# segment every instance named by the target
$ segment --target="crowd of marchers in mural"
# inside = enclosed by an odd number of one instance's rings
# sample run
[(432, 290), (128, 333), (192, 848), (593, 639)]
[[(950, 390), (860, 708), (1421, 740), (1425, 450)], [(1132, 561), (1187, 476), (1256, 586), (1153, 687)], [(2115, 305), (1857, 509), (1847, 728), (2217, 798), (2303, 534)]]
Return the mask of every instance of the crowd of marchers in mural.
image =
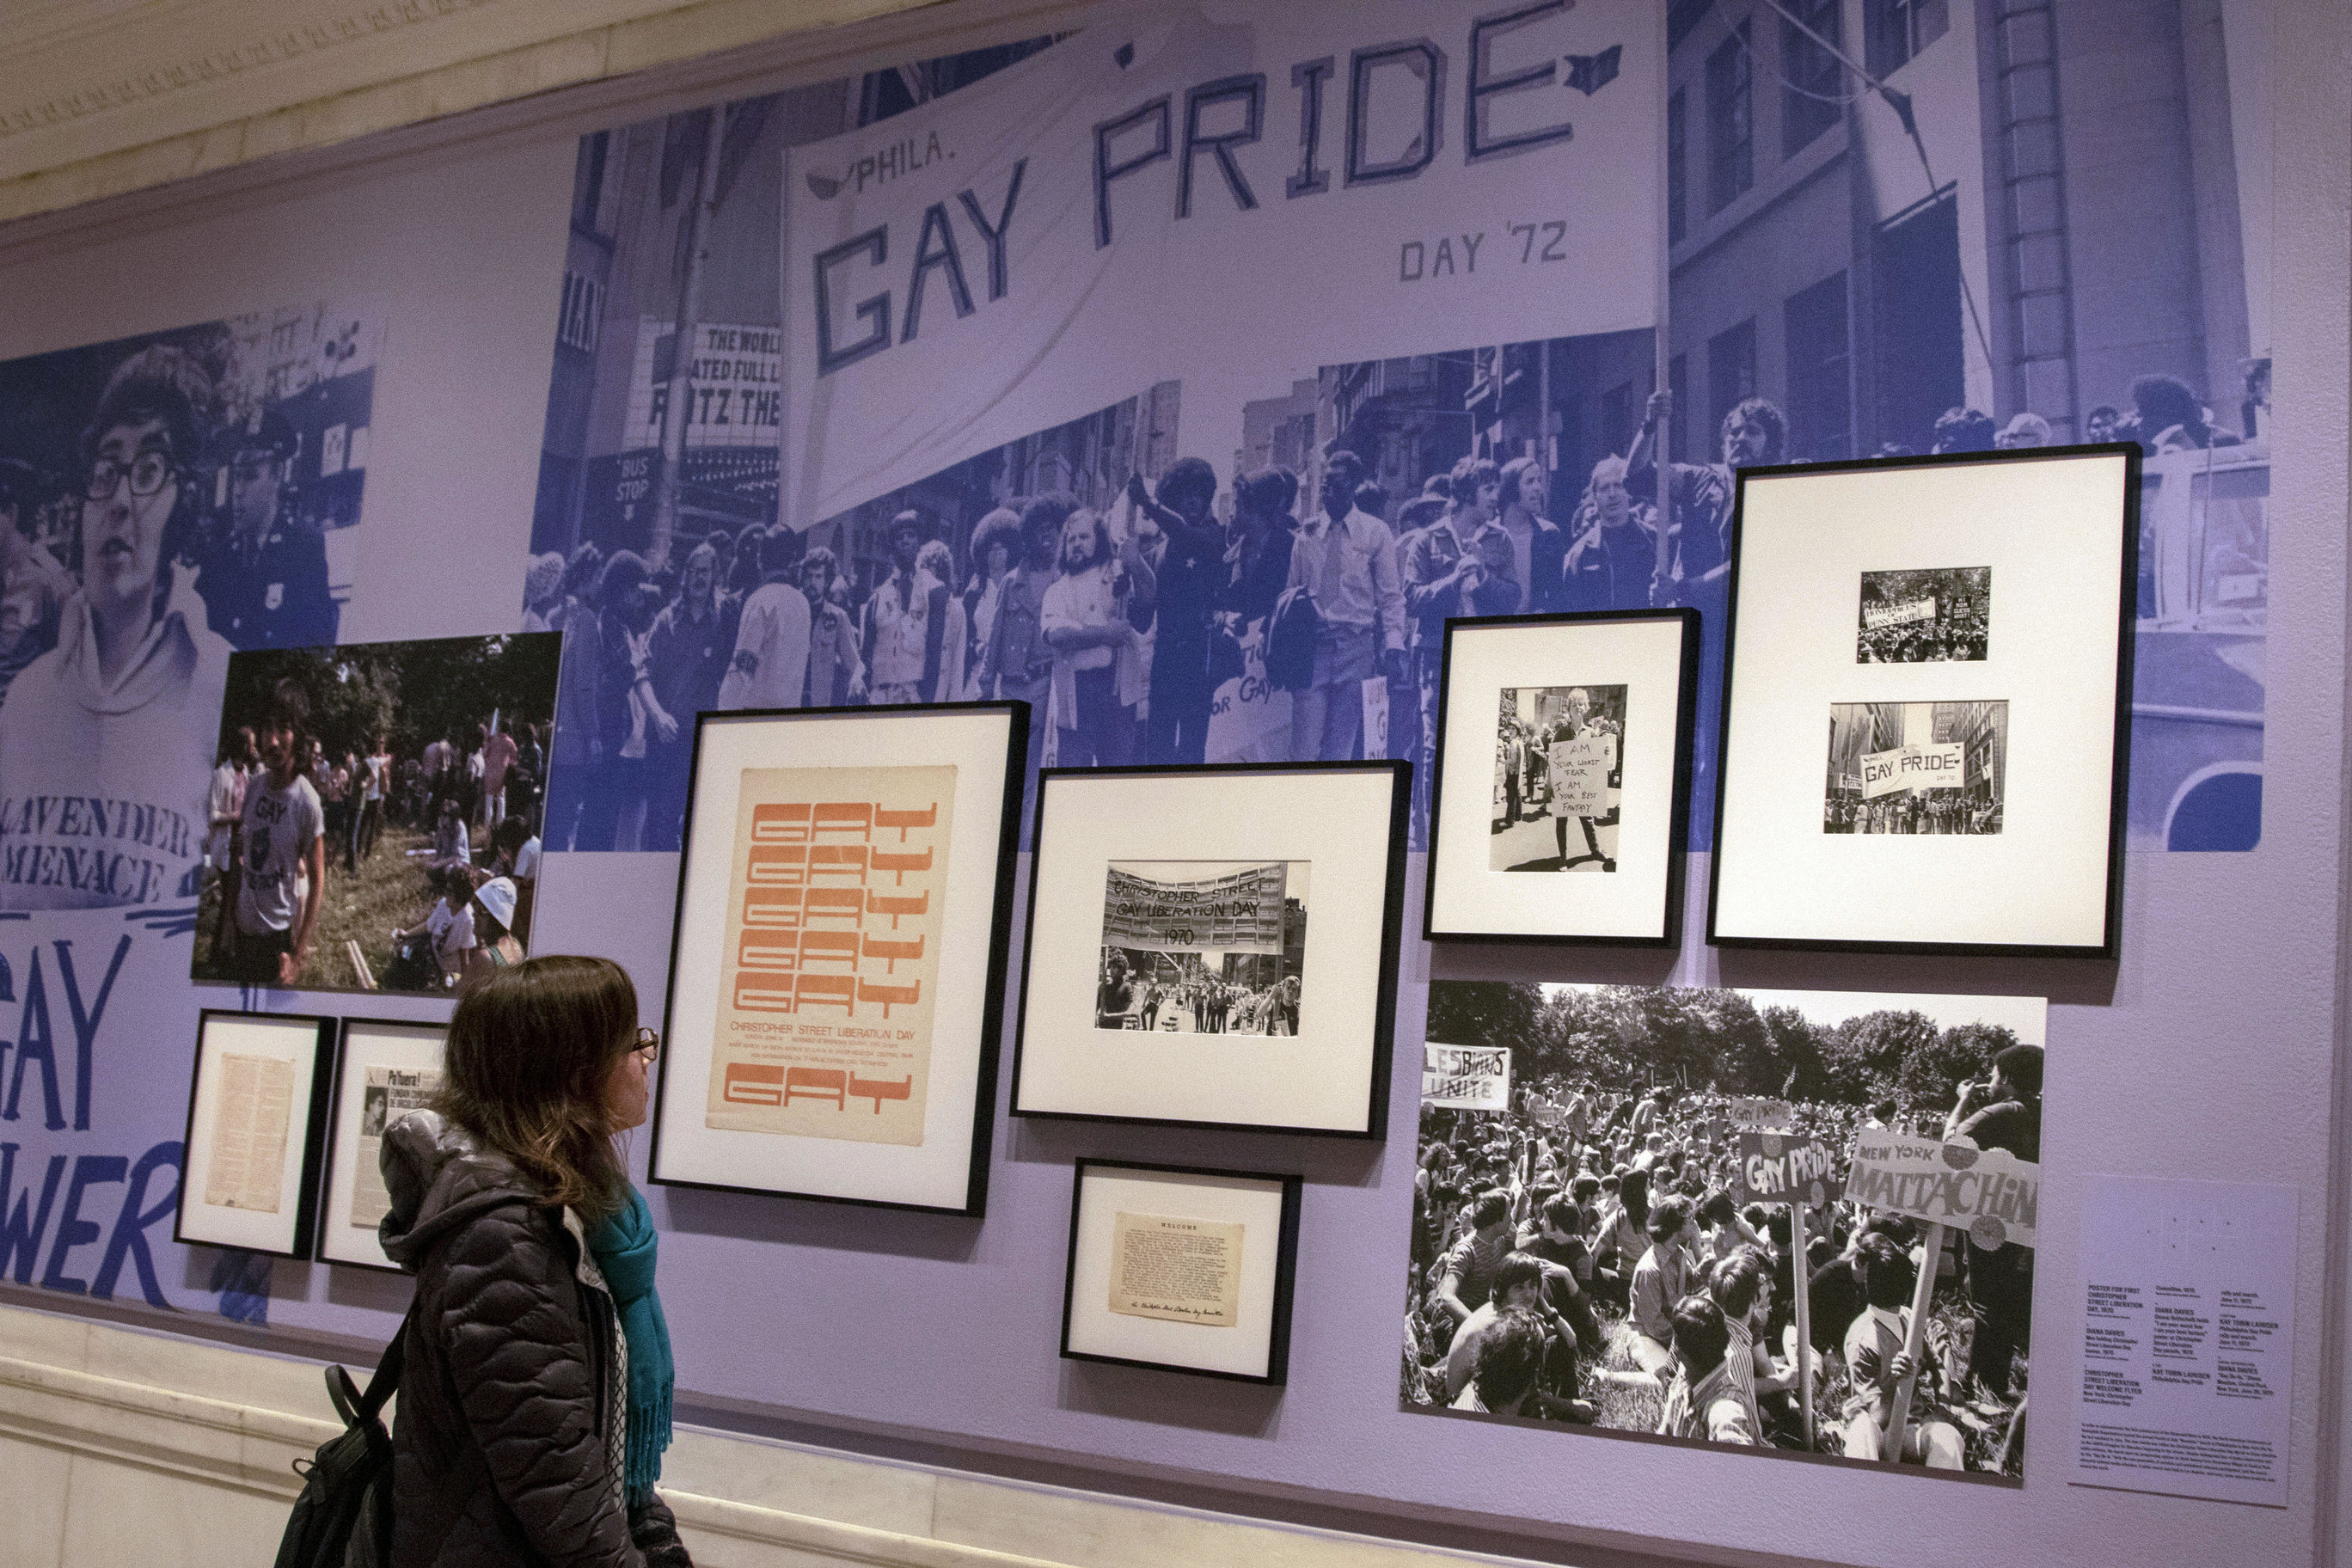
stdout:
[[(1334, 443), (1306, 455), (1300, 468), (1276, 464), (1222, 477), (1205, 458), (1184, 457), (1095, 496), (1010, 494), (968, 527), (916, 505), (883, 519), (870, 558), (809, 542), (844, 534), (759, 522), (674, 537), (660, 552), (581, 546), (534, 556), (528, 569), (524, 626), (566, 632), (562, 707), (554, 727), (550, 848), (676, 849), (688, 794), (694, 714), (703, 710), (1019, 699), (1033, 704), (1032, 767), (1231, 761), (1234, 749), (1212, 744), (1213, 703), (1238, 679), (1284, 701), (1288, 715), (1261, 755), (1302, 760), (1394, 756), (1416, 763), (1418, 837), (1434, 744), (1444, 623), (1452, 617), (1690, 604), (1718, 623), (1726, 605), (1735, 467), (1789, 461), (1786, 416), (1767, 398), (1742, 400), (1723, 417), (1717, 463), (1668, 463), (1662, 521), (1655, 450), (1674, 399), (1658, 394), (1627, 451), (1597, 461), (1563, 520), (1552, 517), (1561, 481), (1536, 456), (1468, 455), (1433, 469), (1407, 494), (1370, 479), (1368, 456)], [(2133, 383), (2128, 412), (2104, 404), (2086, 417), (2090, 439), (2137, 441), (2151, 454), (2235, 445), (2184, 382), (2155, 374)], [(1861, 632), (1865, 658), (1904, 660), (1982, 657), (1983, 588), (1960, 572), (1927, 625)], [(1975, 409), (1953, 408), (1914, 447), (1890, 443), (1879, 456), (2027, 449), (2049, 440), (2047, 423), (2022, 414), (2000, 428)]]

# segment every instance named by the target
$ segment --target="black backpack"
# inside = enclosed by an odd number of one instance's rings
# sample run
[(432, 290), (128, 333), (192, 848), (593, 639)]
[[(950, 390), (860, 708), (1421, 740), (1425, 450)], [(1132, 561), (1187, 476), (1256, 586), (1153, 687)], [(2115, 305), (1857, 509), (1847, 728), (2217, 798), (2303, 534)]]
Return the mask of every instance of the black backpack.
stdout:
[(295, 1460), (294, 1469), (304, 1478), (304, 1488), (295, 1502), (276, 1561), (276, 1568), (384, 1568), (392, 1555), (393, 1443), (379, 1417), (401, 1379), (409, 1318), (405, 1318), (362, 1394), (343, 1366), (332, 1365), (326, 1370), (327, 1390), (347, 1428), (316, 1450), (312, 1461)]

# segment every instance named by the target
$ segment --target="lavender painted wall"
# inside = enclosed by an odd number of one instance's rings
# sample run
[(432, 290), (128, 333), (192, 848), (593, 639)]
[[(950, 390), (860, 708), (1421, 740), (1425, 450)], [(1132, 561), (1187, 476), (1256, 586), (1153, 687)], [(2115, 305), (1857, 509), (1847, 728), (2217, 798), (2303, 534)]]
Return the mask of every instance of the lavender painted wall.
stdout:
[[(1784, 1555), (1880, 1565), (2001, 1559), (2053, 1565), (2305, 1563), (2321, 1542), (2335, 1388), (2328, 1345), (2330, 1121), (2337, 1049), (2346, 574), (2347, 18), (2318, 0), (2278, 3), (2276, 235), (2266, 249), (2279, 331), (2263, 845), (2247, 855), (2132, 855), (2126, 873), (2126, 957), (2116, 966), (1713, 953), (1696, 942), (1660, 958), (1405, 952), (1391, 1127), (1410, 1129), (1425, 984), (1435, 975), (2048, 994), (2051, 1001), (2045, 1234), (2035, 1440), (2022, 1491), (1443, 1421), (1399, 1413), (1395, 1375), (1412, 1142), (1401, 1131), (1381, 1145), (998, 1121), (988, 1218), (977, 1222), (726, 1194), (655, 1192), (681, 1388), (849, 1430), (879, 1430), (1142, 1475), (1723, 1557)], [(5, 357), (195, 320), (300, 294), (375, 292), (386, 300), (361, 624), (344, 627), (353, 641), (511, 629), (520, 595), (575, 135), (582, 130), (715, 95), (666, 75), (551, 123), (546, 104), (481, 121), (482, 141), (436, 133), (233, 175), (0, 230), (0, 351)], [(2293, 1505), (2271, 1511), (2063, 1486), (2078, 1353), (2063, 1331), (2077, 1284), (2072, 1239), (2084, 1176), (2093, 1171), (2287, 1182), (2303, 1193)], [(1072, 1160), (1085, 1153), (1302, 1172), (1307, 1176), (1290, 1387), (1265, 1392), (1141, 1371), (1061, 1363), (1055, 1354)], [(609, 854), (553, 858), (542, 891), (541, 947), (606, 952), (630, 966), (657, 1022), (672, 860)], [(160, 961), (123, 1020), (100, 1102), (143, 1138), (177, 1136), (176, 1094), (197, 1010), (222, 995), (172, 983)], [(282, 1331), (381, 1339), (404, 1301), (399, 1280), (313, 1266), (278, 1266), (269, 1316)], [(185, 1312), (209, 1314), (208, 1254), (167, 1249), (166, 1292)], [(961, 27), (1012, 13), (994, 4), (958, 9)], [(366, 1012), (429, 1017), (433, 1004), (382, 1003)]]

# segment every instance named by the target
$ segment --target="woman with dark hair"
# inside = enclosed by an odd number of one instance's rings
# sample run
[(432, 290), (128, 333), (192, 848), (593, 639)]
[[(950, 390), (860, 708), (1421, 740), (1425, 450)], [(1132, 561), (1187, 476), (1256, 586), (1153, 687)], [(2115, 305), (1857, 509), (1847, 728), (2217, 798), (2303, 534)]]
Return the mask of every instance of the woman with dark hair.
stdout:
[(971, 673), (961, 698), (978, 700), (986, 698), (980, 672), (992, 640), (996, 614), (1003, 597), (1005, 580), (1021, 561), (1023, 547), (1019, 513), (1008, 507), (999, 507), (982, 518), (973, 531), (969, 551), (971, 572), (962, 595), (968, 635), (962, 667)]
[(407, 1114), (386, 1133), (379, 1159), (392, 1204), (379, 1232), (388, 1256), (417, 1278), (394, 1426), (394, 1561), (418, 1568), (512, 1563), (596, 1564), (600, 1568), (688, 1568), (671, 1513), (653, 1489), (670, 1432), (671, 1357), (654, 1277), (656, 1239), (644, 1199), (628, 1183), (614, 1139), (646, 1121), (651, 1037), (636, 1028), (637, 999), (625, 972), (604, 959), (553, 955), (492, 971), (462, 994), (449, 1024), (443, 1089), (436, 1108)]

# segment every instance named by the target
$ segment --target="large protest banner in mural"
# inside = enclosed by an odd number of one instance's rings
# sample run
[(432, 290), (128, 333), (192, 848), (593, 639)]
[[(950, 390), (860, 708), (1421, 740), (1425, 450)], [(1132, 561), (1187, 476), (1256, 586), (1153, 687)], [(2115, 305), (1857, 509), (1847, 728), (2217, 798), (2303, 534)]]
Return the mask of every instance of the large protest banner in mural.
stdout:
[[(1307, 759), (1376, 750), (1423, 761), (1437, 639), (1446, 616), (1691, 603), (1707, 616), (1693, 847), (1706, 847), (1733, 466), (2128, 437), (2147, 448), (2129, 840), (2136, 848), (2246, 849), (2259, 839), (2267, 597), (2269, 149), (2265, 14), (2253, 5), (2030, 8), (1822, 0), (1762, 11), (1692, 2), (1653, 10), (1536, 1), (1519, 7), (1127, 7), (1069, 34), (604, 132), (583, 141), (537, 518), (530, 616), (593, 630), (607, 682), (630, 683), (634, 656), (667, 709), (1017, 695), (1039, 705), (1038, 762)], [(683, 749), (629, 746), (626, 700), (589, 707), (558, 751), (556, 847), (672, 848)], [(1340, 611), (1285, 658), (1268, 629), (1294, 582)]]

